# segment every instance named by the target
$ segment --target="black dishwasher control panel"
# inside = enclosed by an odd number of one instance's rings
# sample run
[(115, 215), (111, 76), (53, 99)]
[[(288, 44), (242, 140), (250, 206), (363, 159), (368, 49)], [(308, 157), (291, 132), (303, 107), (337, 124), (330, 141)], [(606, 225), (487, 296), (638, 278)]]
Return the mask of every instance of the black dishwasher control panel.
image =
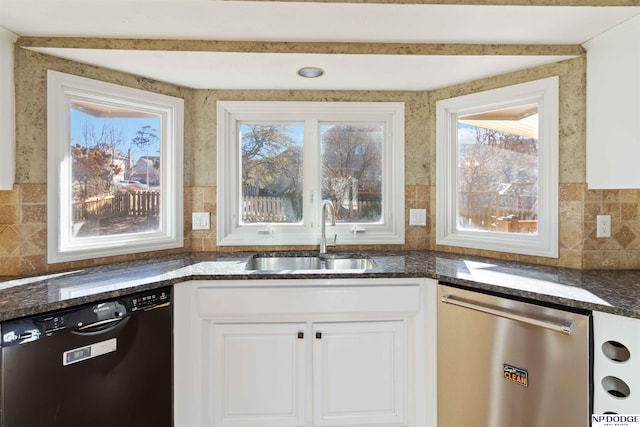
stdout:
[(170, 305), (171, 301), (171, 288), (162, 288), (134, 294), (54, 312), (3, 322), (0, 326), (2, 341), (2, 347), (24, 344), (51, 336), (61, 331), (68, 330), (79, 332), (109, 327), (114, 325), (120, 320), (137, 312), (149, 310)]

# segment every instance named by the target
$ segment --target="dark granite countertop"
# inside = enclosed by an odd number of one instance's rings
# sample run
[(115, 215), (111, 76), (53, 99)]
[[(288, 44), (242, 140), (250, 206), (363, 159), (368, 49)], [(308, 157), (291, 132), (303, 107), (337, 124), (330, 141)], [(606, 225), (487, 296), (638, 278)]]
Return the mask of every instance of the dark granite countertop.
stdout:
[(586, 271), (549, 267), (429, 251), (368, 252), (378, 265), (374, 269), (349, 272), (321, 270), (316, 272), (302, 271), (261, 272), (244, 270), (244, 264), (254, 253), (190, 253), (147, 260), (101, 266), (36, 277), (0, 281), (0, 321), (32, 315), (97, 301), (135, 292), (157, 288), (189, 280), (296, 279), (327, 278), (406, 278), (425, 277), (471, 288), (575, 308), (606, 312), (640, 319), (640, 270), (608, 271)]

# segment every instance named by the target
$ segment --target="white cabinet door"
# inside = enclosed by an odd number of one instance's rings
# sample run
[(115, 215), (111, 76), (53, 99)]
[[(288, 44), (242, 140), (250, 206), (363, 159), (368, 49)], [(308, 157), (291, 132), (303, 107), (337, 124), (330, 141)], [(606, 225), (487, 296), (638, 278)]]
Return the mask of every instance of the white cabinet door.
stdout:
[(405, 367), (408, 366), (405, 336), (405, 321), (377, 321), (373, 322), (317, 323), (313, 325), (313, 412), (314, 426), (400, 424), (405, 422), (405, 414), (407, 387)]
[(211, 329), (212, 333), (211, 339), (212, 343), (214, 427), (243, 426), (279, 427), (292, 426), (304, 426), (306, 378), (305, 323), (248, 323), (244, 324), (214, 324)]

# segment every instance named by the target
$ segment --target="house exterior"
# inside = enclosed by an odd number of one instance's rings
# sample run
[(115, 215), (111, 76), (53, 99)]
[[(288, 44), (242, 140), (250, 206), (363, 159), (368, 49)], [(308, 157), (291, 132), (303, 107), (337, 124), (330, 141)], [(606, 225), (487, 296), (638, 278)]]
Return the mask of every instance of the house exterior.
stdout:
[(141, 156), (135, 163), (128, 172), (129, 180), (135, 180), (150, 186), (160, 186), (160, 172), (158, 168), (159, 162), (159, 156)]

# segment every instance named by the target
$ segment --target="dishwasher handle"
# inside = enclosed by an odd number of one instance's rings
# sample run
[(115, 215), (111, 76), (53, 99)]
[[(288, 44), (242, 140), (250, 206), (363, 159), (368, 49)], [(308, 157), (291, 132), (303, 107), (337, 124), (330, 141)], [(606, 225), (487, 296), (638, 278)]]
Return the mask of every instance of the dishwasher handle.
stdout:
[(126, 324), (129, 320), (131, 316), (124, 316), (120, 317), (101, 320), (88, 324), (80, 326), (75, 330), (71, 330), (71, 333), (78, 335), (89, 336), (99, 335), (110, 332), (119, 326)]
[(548, 329), (568, 335), (572, 335), (573, 329), (573, 325), (571, 324), (567, 325), (523, 315), (503, 310), (499, 308), (492, 307), (481, 305), (455, 298), (453, 295), (445, 295), (441, 297), (441, 302), (497, 316), (524, 323)]
[(98, 321), (87, 325), (81, 326), (78, 329), (78, 331), (90, 330), (94, 330), (98, 328), (104, 328), (108, 326), (114, 326), (115, 323), (118, 323), (124, 319), (120, 318), (112, 318)]

